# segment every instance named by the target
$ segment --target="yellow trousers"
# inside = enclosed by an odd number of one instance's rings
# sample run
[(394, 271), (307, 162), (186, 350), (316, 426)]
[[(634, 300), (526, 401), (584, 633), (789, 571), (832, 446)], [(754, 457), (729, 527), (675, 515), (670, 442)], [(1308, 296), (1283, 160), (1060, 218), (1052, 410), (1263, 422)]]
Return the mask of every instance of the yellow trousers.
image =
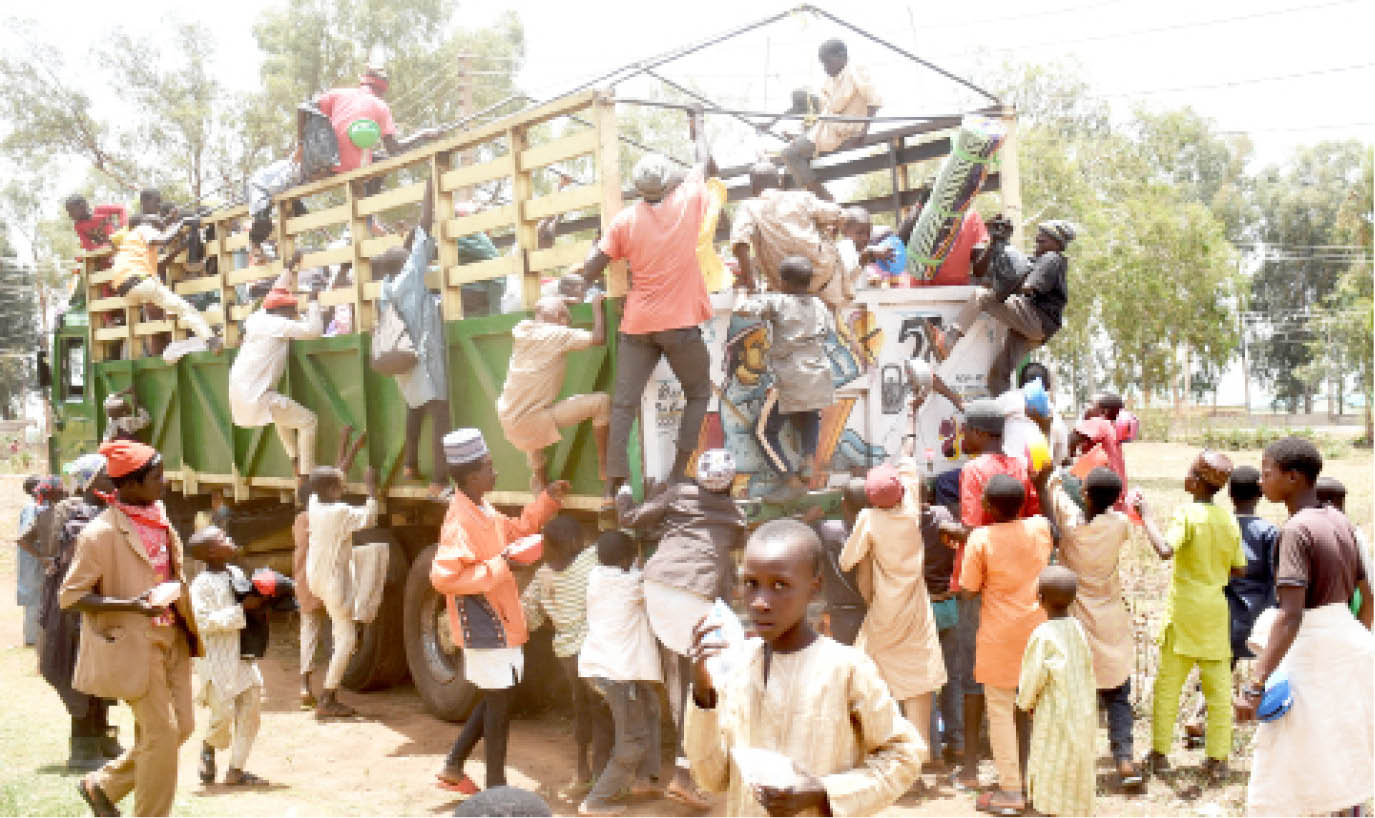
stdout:
[(1229, 659), (1203, 659), (1181, 655), (1174, 650), (1174, 632), (1172, 626), (1167, 626), (1161, 648), (1161, 653), (1154, 689), (1152, 736), (1152, 749), (1166, 755), (1171, 748), (1175, 724), (1178, 714), (1181, 690), (1191, 669), (1197, 664), (1207, 710), (1205, 753), (1210, 758), (1226, 760), (1230, 754), (1233, 727), (1231, 697), (1231, 668)]
[(140, 816), (168, 816), (171, 812), (177, 783), (178, 749), (191, 735), (195, 726), (192, 692), (190, 655), (185, 635), (179, 627), (152, 628), (151, 646), (152, 665), (150, 669), (148, 690), (141, 698), (127, 701), (135, 719), (135, 741), (131, 748), (96, 772), (92, 780), (114, 804), (134, 790), (134, 814)]
[(991, 747), (998, 778), (998, 789), (1015, 793), (1023, 789), (1019, 759), (1019, 749), (1015, 714), (1016, 688), (999, 688), (985, 683), (984, 689)]

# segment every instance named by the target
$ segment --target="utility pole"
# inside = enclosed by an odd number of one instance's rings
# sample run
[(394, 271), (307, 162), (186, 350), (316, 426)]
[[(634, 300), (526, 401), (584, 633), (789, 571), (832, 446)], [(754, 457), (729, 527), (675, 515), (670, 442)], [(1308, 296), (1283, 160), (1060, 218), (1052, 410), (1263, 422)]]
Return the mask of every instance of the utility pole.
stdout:
[[(472, 72), (472, 53), (461, 53), (459, 59), (460, 119), (465, 119), (474, 113), (474, 76)], [(455, 195), (459, 202), (471, 202), (473, 198), (473, 187), (464, 187), (457, 191)], [(475, 161), (474, 153), (470, 150), (459, 153), (461, 165), (470, 165)]]

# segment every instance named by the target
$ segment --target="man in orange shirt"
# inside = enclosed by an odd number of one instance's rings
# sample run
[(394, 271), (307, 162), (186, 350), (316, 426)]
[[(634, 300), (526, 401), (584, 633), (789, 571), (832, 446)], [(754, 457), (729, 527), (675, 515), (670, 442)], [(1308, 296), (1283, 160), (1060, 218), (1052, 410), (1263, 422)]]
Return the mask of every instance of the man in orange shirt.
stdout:
[(430, 574), (431, 583), (445, 598), (452, 639), (463, 649), (464, 677), (482, 691), (482, 699), (469, 717), (437, 777), (441, 788), (471, 796), (478, 789), (462, 768), (479, 739), (484, 741), (486, 787), (505, 786), (505, 760), (512, 689), (524, 673), (522, 648), (529, 635), (512, 566), (533, 561), (539, 553), (523, 555), (511, 547), (517, 540), (537, 533), (555, 515), (570, 484), (566, 481), (550, 482), (516, 520), (498, 513), (483, 497), (495, 487), (497, 473), (482, 433), (473, 427), (450, 432), (443, 440), (445, 460), (456, 490), (443, 523)]
[[(380, 67), (368, 67), (355, 88), (336, 88), (317, 97), (311, 102), (319, 111), (329, 118), (337, 139), (340, 162), (333, 169), (335, 173), (343, 173), (371, 163), (374, 144), (380, 143), (391, 157), (437, 135), (436, 129), (425, 129), (403, 139), (396, 138), (397, 130), (389, 107), (384, 98), (390, 85), (386, 70)], [(298, 142), (303, 141), (307, 112), (298, 110)]]
[(617, 363), (606, 468), (609, 498), (629, 476), (628, 451), (629, 434), (644, 389), (660, 358), (666, 357), (686, 399), (678, 431), (677, 452), (669, 479), (683, 480), (689, 457), (696, 447), (710, 397), (709, 354), (698, 326), (712, 317), (712, 309), (697, 257), (698, 232), (710, 202), (705, 176), (715, 173), (698, 106), (690, 115), (690, 132), (696, 147), (698, 164), (679, 182), (665, 157), (649, 153), (634, 166), (633, 183), (643, 199), (619, 212), (582, 269), (588, 282), (597, 279), (612, 260), (626, 259), (632, 273), (619, 331)]

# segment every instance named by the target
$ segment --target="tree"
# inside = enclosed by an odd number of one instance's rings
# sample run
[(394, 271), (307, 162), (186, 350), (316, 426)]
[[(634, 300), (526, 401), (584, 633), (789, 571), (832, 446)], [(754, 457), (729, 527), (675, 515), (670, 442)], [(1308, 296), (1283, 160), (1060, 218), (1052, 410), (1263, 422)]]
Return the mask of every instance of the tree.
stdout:
[(1265, 315), (1270, 333), (1254, 346), (1255, 374), (1270, 387), (1292, 413), (1301, 405), (1306, 413), (1312, 413), (1312, 403), (1325, 371), (1309, 365), (1311, 345), (1325, 342), (1325, 336), (1315, 332), (1315, 318), (1328, 299), (1352, 256), (1343, 245), (1350, 244), (1350, 233), (1338, 225), (1350, 193), (1362, 183), (1363, 164), (1368, 167), (1369, 150), (1354, 140), (1299, 148), (1286, 166), (1269, 166), (1255, 180), (1255, 198), (1259, 213), (1258, 237), (1263, 244), (1264, 257), (1251, 282), (1251, 307)]

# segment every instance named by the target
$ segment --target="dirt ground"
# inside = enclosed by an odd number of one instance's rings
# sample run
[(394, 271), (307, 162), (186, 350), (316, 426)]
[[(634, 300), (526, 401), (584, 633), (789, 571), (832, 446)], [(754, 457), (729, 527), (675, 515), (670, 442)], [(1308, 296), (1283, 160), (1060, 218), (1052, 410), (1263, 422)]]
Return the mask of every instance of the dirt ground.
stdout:
[[(438, 815), (451, 813), (457, 800), (433, 786), (433, 775), (459, 728), (428, 716), (410, 685), (381, 692), (346, 696), (363, 714), (350, 722), (321, 723), (296, 707), (296, 633), (288, 620), (274, 621), (273, 643), (262, 668), (268, 690), (261, 731), (248, 768), (273, 782), (270, 788), (253, 790), (201, 785), (194, 776), (205, 711), (198, 711), (198, 733), (183, 748), (179, 791), (173, 811), (179, 815)], [(75, 791), (76, 777), (65, 772), (67, 718), (56, 695), (36, 673), (33, 650), (20, 647), (21, 610), (13, 605), (15, 549), (0, 549), (0, 673), (7, 682), (0, 706), (0, 815), (84, 815), (87, 811)], [(1105, 729), (1099, 731), (1100, 779), (1098, 813), (1124, 815), (1237, 815), (1243, 811), (1251, 731), (1237, 730), (1230, 781), (1221, 788), (1201, 788), (1196, 773), (1202, 752), (1177, 748), (1172, 756), (1176, 771), (1151, 783), (1145, 795), (1128, 797), (1116, 792), (1110, 773)], [(510, 784), (540, 790), (558, 814), (575, 814), (577, 804), (556, 795), (573, 774), (570, 722), (557, 708), (536, 718), (518, 720), (512, 727), (507, 774)], [(1184, 498), (1181, 482), (1193, 449), (1183, 445), (1140, 442), (1127, 446), (1131, 482), (1144, 488), (1159, 520)], [(1140, 625), (1149, 630), (1157, 620), (1169, 571), (1138, 540), (1123, 564)], [(927, 771), (921, 788), (897, 802), (884, 815), (975, 815), (972, 797), (952, 791), (943, 772)], [(1371, 516), (1371, 456), (1367, 450), (1330, 463), (1328, 472), (1344, 480), (1351, 491), (1348, 512), (1369, 533)], [(0, 531), (12, 532), (23, 500), (18, 477), (0, 477)], [(629, 805), (634, 815), (689, 815), (670, 801), (644, 801)], [(1139, 698), (1136, 737), (1136, 756), (1145, 752), (1149, 723)], [(132, 741), (132, 718), (122, 705), (111, 712), (126, 744)], [(1259, 452), (1235, 453), (1236, 461), (1258, 464)], [(1263, 503), (1262, 514), (1282, 521), (1283, 510)], [(481, 783), (481, 758), (469, 762), (469, 773)], [(991, 762), (983, 762), (984, 783), (993, 782)], [(1143, 672), (1149, 673), (1150, 658), (1143, 658)], [(713, 812), (723, 809), (718, 797)]]

